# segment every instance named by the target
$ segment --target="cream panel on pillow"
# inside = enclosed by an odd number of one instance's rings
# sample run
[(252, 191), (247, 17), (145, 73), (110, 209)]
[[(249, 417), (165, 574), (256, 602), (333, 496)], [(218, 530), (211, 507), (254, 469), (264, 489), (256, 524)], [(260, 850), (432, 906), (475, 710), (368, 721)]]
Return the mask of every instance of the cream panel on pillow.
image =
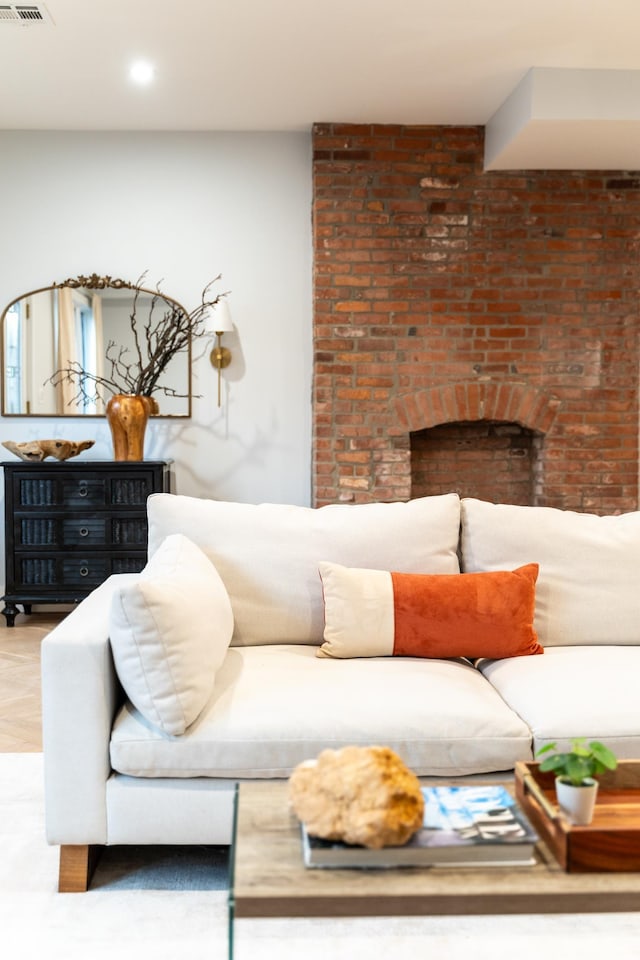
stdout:
[(201, 547), (220, 573), (231, 599), (235, 622), (233, 644), (296, 643), (321, 644), (323, 636), (324, 614), (318, 563), (322, 560), (355, 567), (421, 573), (459, 573), (457, 554), (461, 505), (456, 493), (404, 502), (351, 505), (329, 505), (317, 509), (292, 505), (272, 504), (253, 505), (164, 494), (151, 495), (148, 502), (150, 556), (168, 534), (181, 533)]
[(604, 517), (551, 508), (496, 504), (468, 498), (462, 500), (462, 532), (461, 537), (462, 567), (465, 572), (489, 571), (531, 562), (539, 563), (539, 574), (537, 582), (535, 626), (539, 640), (544, 646), (640, 644), (640, 512)]
[(391, 574), (385, 571), (351, 568), (322, 561), (318, 566), (323, 585), (325, 616), (324, 642), (317, 650), (318, 657), (364, 657), (389, 656), (393, 653), (394, 635), (394, 601)]
[(217, 671), (225, 657), (233, 631), (233, 614), (225, 587), (215, 568), (200, 549), (181, 534), (174, 534), (164, 540), (137, 579), (116, 588), (112, 601), (110, 624), (110, 639), (117, 673), (127, 695), (147, 721), (168, 734), (180, 735), (193, 723), (211, 696)]

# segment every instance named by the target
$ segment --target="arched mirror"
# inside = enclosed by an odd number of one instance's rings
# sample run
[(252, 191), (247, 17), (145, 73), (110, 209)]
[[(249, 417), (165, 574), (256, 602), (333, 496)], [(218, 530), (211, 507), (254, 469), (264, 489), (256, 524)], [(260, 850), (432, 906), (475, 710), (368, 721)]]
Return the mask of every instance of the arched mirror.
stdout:
[[(2, 416), (103, 416), (105, 404), (113, 390), (93, 389), (100, 378), (120, 382), (122, 372), (138, 363), (139, 347), (144, 360), (146, 339), (149, 333), (165, 327), (177, 317), (187, 315), (186, 309), (177, 301), (163, 293), (126, 281), (92, 274), (34, 290), (13, 300), (2, 313)], [(191, 342), (172, 357), (163, 373), (155, 395), (161, 417), (189, 417), (191, 413)], [(81, 390), (77, 378), (60, 377), (57, 372), (69, 368), (85, 370), (91, 378)]]

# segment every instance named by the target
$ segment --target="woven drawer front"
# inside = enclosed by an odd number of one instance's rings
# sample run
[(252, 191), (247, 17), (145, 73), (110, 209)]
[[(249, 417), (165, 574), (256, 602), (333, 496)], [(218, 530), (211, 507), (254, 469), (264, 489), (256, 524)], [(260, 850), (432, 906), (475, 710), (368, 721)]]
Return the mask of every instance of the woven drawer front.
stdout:
[(57, 566), (55, 558), (50, 557), (44, 558), (30, 557), (21, 559), (19, 566), (22, 584), (26, 586), (47, 585), (55, 585), (57, 582)]
[(51, 506), (57, 504), (58, 494), (58, 485), (54, 479), (40, 478), (24, 478), (20, 480), (18, 490), (18, 503), (22, 506)]
[(148, 528), (146, 518), (138, 517), (126, 519), (116, 518), (111, 522), (111, 538), (113, 545), (119, 545), (124, 546), (128, 545), (146, 548), (148, 535)]
[(111, 572), (114, 574), (137, 573), (141, 571), (145, 565), (146, 561), (146, 557), (119, 557), (117, 556), (112, 559)]
[(138, 478), (114, 478), (111, 487), (111, 503), (115, 505), (126, 505), (139, 506), (146, 505), (147, 498), (153, 491), (151, 475)]
[(56, 520), (39, 517), (29, 517), (27, 518), (21, 518), (16, 534), (17, 541), (20, 545), (31, 546), (56, 546), (58, 543), (58, 525)]

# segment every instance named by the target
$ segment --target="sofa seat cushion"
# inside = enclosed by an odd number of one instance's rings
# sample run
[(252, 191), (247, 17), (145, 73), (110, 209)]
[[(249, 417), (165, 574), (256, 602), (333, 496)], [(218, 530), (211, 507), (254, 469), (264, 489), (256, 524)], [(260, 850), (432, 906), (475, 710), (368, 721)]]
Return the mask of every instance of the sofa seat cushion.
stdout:
[(391, 746), (418, 775), (459, 775), (511, 769), (517, 759), (531, 759), (531, 738), (527, 728), (477, 670), (466, 661), (405, 658), (375, 658), (364, 660), (317, 659), (314, 648), (301, 645), (262, 646), (230, 648), (217, 676), (212, 697), (196, 721), (181, 738), (165, 734), (149, 725), (128, 702), (117, 715), (111, 742), (111, 763), (119, 773), (143, 777), (287, 777), (295, 765), (318, 754), (323, 748), (375, 744)]
[(205, 552), (220, 574), (230, 596), (235, 622), (232, 646), (274, 643), (321, 643), (324, 623), (321, 583), (317, 567), (320, 560), (356, 566), (412, 573), (459, 573), (457, 554), (460, 522), (460, 500), (456, 494), (419, 498), (406, 503), (335, 504), (317, 508), (280, 504), (244, 504), (157, 493), (148, 499), (149, 551), (151, 557), (167, 535), (184, 533)]
[(544, 647), (593, 644), (636, 645), (640, 642), (640, 592), (638, 588), (640, 564), (640, 512), (604, 517), (554, 508), (496, 504), (466, 497), (462, 502), (461, 562), (464, 573), (513, 568), (532, 561), (539, 564), (536, 598), (535, 626), (539, 641)]
[(550, 647), (542, 657), (527, 658), (526, 662), (517, 659), (496, 661), (487, 660), (480, 662), (479, 669), (511, 707), (531, 729), (534, 737), (534, 752), (547, 743), (579, 736), (604, 741), (619, 757), (634, 758), (640, 757), (640, 707), (638, 697), (638, 677), (640, 673), (640, 647), (616, 646)]

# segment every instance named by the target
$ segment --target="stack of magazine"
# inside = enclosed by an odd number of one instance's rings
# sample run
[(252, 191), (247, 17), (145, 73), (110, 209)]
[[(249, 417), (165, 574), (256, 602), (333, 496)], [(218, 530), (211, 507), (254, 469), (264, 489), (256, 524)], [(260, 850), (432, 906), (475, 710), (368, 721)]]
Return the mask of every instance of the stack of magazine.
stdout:
[(310, 836), (302, 823), (303, 856), (306, 867), (361, 868), (487, 865), (530, 865), (535, 863), (534, 850), (538, 837), (528, 820), (509, 792), (501, 785), (486, 786), (428, 787), (422, 789), (425, 803), (423, 826), (405, 845), (375, 849)]

